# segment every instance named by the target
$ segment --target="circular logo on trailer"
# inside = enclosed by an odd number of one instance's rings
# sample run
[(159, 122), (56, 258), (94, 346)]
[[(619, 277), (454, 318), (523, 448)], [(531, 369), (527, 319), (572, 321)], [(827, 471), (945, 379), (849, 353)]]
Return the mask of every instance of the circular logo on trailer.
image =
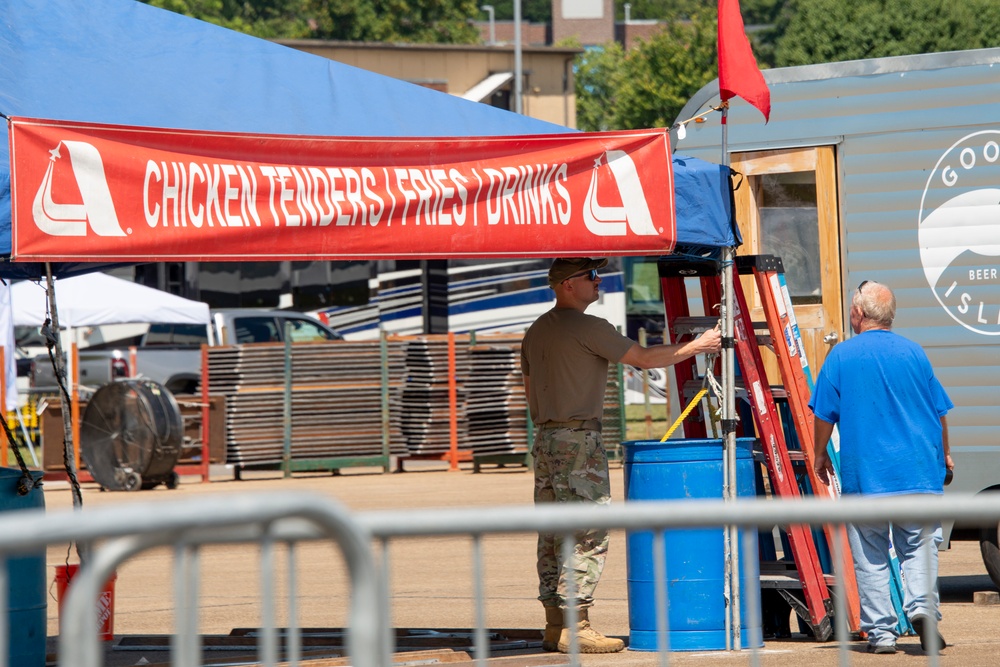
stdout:
[(1000, 131), (991, 130), (973, 133), (956, 142), (939, 159), (926, 184), (919, 211), (919, 241), (922, 266), (929, 285), (940, 304), (959, 324), (972, 331), (986, 335), (1000, 335)]

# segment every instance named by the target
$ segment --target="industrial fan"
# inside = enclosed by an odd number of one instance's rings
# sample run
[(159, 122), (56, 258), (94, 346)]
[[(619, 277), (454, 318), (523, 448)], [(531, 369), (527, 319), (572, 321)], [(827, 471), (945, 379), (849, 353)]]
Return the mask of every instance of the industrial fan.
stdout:
[(179, 407), (171, 392), (157, 382), (140, 379), (127, 379), (113, 382), (100, 387), (88, 403), (82, 421), (80, 433), (81, 454), (93, 478), (105, 489), (130, 491), (152, 488), (162, 483), (169, 488), (176, 488), (179, 479), (173, 469), (180, 455), (183, 442), (183, 421)]

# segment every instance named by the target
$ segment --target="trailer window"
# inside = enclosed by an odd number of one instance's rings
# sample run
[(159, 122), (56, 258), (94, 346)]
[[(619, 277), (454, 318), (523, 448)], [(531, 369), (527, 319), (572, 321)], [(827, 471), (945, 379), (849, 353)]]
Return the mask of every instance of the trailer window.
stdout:
[(781, 257), (793, 304), (822, 304), (822, 287), (820, 265), (819, 228), (815, 171), (798, 172), (766, 174), (761, 176), (761, 204), (759, 208), (761, 239), (761, 252)]

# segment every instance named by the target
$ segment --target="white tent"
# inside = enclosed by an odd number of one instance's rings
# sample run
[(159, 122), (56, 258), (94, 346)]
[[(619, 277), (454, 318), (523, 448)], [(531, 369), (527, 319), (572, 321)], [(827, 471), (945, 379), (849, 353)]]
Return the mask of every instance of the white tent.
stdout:
[[(208, 305), (104, 274), (96, 272), (57, 280), (54, 287), (60, 327), (66, 330), (107, 325), (149, 323), (192, 324), (209, 325), (211, 318)], [(43, 326), (49, 312), (45, 285), (28, 281), (15, 283), (0, 293), (0, 332), (10, 340), (7, 352), (13, 351), (14, 326)], [(19, 400), (14, 355), (9, 352), (6, 356), (7, 410), (16, 409)], [(32, 457), (37, 466), (37, 458), (29, 440)]]
[(12, 322), (11, 291), (6, 282), (0, 281), (0, 343), (4, 350), (4, 358), (5, 366), (2, 370), (5, 385), (5, 401), (4, 410), (9, 411), (17, 409), (19, 402), (19, 391), (16, 383), (17, 379), (16, 369), (14, 328)]
[[(92, 273), (83, 275), (55, 280), (55, 292), (60, 326), (66, 328), (112, 324), (141, 323), (186, 323), (206, 325), (210, 323), (209, 306), (204, 303), (190, 300), (155, 289), (100, 273)], [(48, 312), (45, 285), (24, 280), (11, 286), (14, 326), (43, 326)]]

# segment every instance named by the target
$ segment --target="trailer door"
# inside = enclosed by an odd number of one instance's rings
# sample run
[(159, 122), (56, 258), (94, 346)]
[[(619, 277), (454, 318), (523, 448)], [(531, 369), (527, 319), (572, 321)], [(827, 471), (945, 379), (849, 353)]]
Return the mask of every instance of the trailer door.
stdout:
[[(744, 243), (739, 254), (772, 254), (782, 258), (788, 285), (812, 373), (816, 375), (830, 347), (844, 337), (844, 313), (835, 151), (832, 145), (757, 152), (734, 153), (731, 160), (732, 168), (744, 175), (744, 181), (736, 191), (736, 212)], [(759, 297), (751, 278), (744, 278), (743, 285), (752, 309), (751, 317), (756, 321), (764, 320)], [(765, 362), (770, 378), (780, 377), (772, 354)]]

